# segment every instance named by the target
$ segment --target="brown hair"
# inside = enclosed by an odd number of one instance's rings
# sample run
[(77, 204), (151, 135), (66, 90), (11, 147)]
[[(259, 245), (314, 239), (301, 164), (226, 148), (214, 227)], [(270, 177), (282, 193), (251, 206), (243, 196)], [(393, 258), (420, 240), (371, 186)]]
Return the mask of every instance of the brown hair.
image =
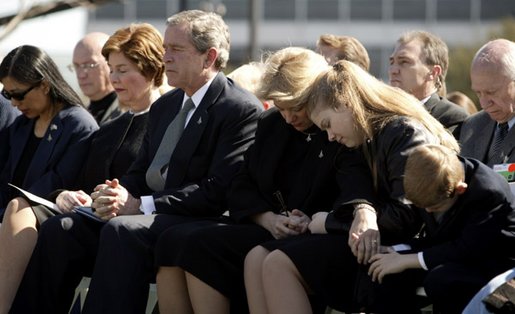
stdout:
[(464, 168), (454, 151), (440, 145), (434, 145), (428, 144), (418, 146), (412, 150), (407, 159), (405, 168), (403, 184), (406, 198), (413, 202), (417, 206), (423, 208), (428, 208), (455, 196), (455, 188), (460, 181), (464, 181), (465, 177)]
[(353, 37), (349, 36), (339, 36), (331, 34), (324, 34), (319, 37), (317, 42), (317, 46), (323, 45), (331, 47), (338, 50), (337, 56), (338, 60), (345, 60), (350, 61), (355, 63), (365, 70), (368, 71), (370, 67), (370, 59), (367, 51), (360, 41)]
[(469, 114), (473, 114), (478, 112), (477, 108), (475, 104), (468, 96), (463, 93), (458, 91), (453, 91), (455, 92), (451, 92), (447, 95), (447, 99), (452, 102), (464, 108)]
[(154, 86), (158, 87), (163, 84), (164, 65), (163, 60), (164, 51), (163, 44), (163, 38), (159, 31), (153, 25), (146, 23), (132, 24), (127, 27), (117, 30), (107, 41), (102, 49), (102, 54), (107, 60), (111, 52), (120, 52), (127, 58), (136, 65), (144, 77), (154, 82)]

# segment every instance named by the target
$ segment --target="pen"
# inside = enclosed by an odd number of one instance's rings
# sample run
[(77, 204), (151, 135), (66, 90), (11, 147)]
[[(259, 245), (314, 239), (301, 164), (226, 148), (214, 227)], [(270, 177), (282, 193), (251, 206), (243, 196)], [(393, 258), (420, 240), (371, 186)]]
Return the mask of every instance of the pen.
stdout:
[(279, 190), (275, 192), (274, 191), (274, 195), (278, 200), (281, 208), (280, 210), (280, 214), (285, 216), (289, 216), (286, 204), (285, 203), (281, 192)]

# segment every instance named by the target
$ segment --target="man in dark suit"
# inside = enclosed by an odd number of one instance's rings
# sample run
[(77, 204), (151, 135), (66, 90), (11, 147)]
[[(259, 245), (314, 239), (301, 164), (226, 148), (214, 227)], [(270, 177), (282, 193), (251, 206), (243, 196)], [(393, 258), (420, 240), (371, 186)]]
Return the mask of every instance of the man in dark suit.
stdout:
[(468, 113), (464, 109), (441, 96), (446, 94), (445, 85), (445, 79), (448, 67), (448, 49), (446, 44), (440, 38), (433, 34), (423, 31), (411, 31), (402, 35), (397, 41), (394, 51), (390, 57), (389, 78), (391, 86), (398, 87), (411, 94), (421, 101), (430, 114), (438, 120), (445, 128), (454, 133), (455, 137), (459, 138), (459, 127), (464, 120), (468, 117)]
[(22, 113), (15, 107), (11, 105), (10, 101), (9, 101), (3, 97), (0, 97), (0, 171), (5, 164), (8, 157), (9, 149), (8, 129), (18, 115)]
[[(498, 39), (489, 42), (479, 49), (474, 58), (471, 65), (471, 78), (472, 88), (479, 97), (480, 104), (483, 110), (467, 119), (463, 124), (459, 141), (462, 147), (461, 155), (478, 159), (491, 167), (496, 164), (515, 162), (515, 132), (511, 129), (515, 123), (515, 62), (515, 42), (504, 39)], [(507, 126), (505, 135), (501, 135), (501, 130), (503, 125)]]
[[(47, 220), (40, 230), (40, 237), (18, 296), (14, 313), (30, 312), (47, 313), (66, 313), (72, 301), (74, 289), (84, 275), (90, 275), (92, 278), (83, 313), (141, 313), (145, 312), (149, 283), (154, 279), (153, 247), (159, 234), (172, 225), (205, 217), (218, 217), (226, 210), (225, 194), (243, 159), (243, 153), (253, 141), (258, 115), (262, 110), (262, 105), (256, 97), (233, 84), (221, 71), (226, 65), (229, 54), (229, 29), (219, 15), (193, 10), (180, 12), (168, 19), (164, 40), (165, 53), (164, 60), (168, 83), (178, 88), (160, 97), (151, 108), (147, 132), (138, 157), (124, 177), (108, 181), (98, 186), (92, 194), (93, 204), (97, 215), (109, 222), (105, 225), (71, 214)], [(179, 129), (182, 133), (174, 149), (166, 153), (170, 147), (179, 117), (185, 118)], [(165, 164), (159, 163), (164, 156)], [(149, 214), (141, 216), (141, 211)]]

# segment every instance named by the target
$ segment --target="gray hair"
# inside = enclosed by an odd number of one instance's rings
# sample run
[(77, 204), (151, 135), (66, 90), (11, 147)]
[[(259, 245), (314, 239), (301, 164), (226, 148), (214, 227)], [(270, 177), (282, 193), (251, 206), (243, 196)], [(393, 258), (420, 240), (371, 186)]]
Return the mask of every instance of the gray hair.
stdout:
[(515, 42), (505, 39), (496, 39), (488, 42), (479, 49), (475, 55), (472, 62), (473, 66), (477, 64), (492, 66), (495, 70), (500, 71), (505, 75), (512, 80), (515, 80)]
[(182, 24), (184, 23), (188, 25), (190, 30), (191, 42), (199, 52), (203, 53), (212, 47), (218, 50), (218, 56), (214, 66), (220, 70), (225, 68), (229, 59), (230, 41), (230, 36), (228, 27), (219, 14), (211, 12), (206, 12), (198, 10), (188, 10), (177, 13), (167, 19), (167, 26), (172, 26)]

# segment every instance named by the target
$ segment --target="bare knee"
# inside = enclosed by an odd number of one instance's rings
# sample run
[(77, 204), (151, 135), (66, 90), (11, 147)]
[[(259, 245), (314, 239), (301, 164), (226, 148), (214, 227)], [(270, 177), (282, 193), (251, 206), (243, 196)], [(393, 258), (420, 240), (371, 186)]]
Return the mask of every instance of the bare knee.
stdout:
[(6, 208), (4, 216), (9, 216), (15, 214), (21, 210), (30, 207), (30, 205), (24, 198), (20, 197), (16, 197), (9, 202)]
[(247, 270), (260, 269), (264, 260), (270, 252), (270, 251), (263, 247), (259, 245), (255, 247), (246, 255), (244, 266), (245, 264), (245, 270)]

